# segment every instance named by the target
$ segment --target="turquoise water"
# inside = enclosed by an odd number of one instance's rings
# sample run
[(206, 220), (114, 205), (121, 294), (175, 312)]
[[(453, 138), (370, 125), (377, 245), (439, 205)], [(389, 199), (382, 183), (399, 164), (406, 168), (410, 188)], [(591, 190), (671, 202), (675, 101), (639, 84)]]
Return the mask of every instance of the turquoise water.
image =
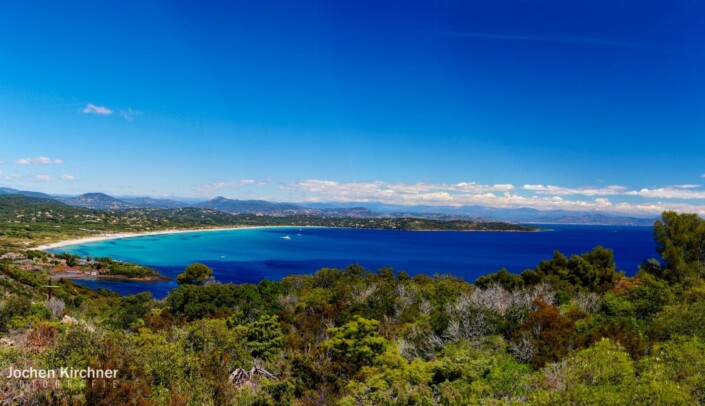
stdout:
[[(278, 280), (289, 274), (310, 274), (323, 267), (343, 267), (355, 262), (372, 270), (387, 266), (412, 274), (453, 274), (471, 283), (480, 275), (497, 271), (501, 266), (517, 273), (535, 266), (543, 259), (549, 259), (556, 248), (566, 254), (587, 252), (598, 244), (614, 250), (618, 268), (632, 275), (636, 272), (637, 266), (644, 258), (657, 257), (650, 227), (582, 226), (550, 226), (553, 231), (524, 233), (514, 232), (416, 232), (323, 228), (270, 228), (188, 233), (130, 238), (89, 243), (59, 248), (53, 251), (100, 257), (105, 256), (138, 263), (156, 268), (164, 275), (174, 278), (190, 263), (201, 262), (213, 267), (215, 279), (221, 282), (255, 283), (263, 279)], [(149, 290), (156, 298), (162, 298), (176, 286), (175, 281), (147, 283), (116, 281), (79, 280), (75, 281), (88, 287), (112, 289), (121, 294), (132, 294)], [(281, 239), (287, 235), (292, 239)]]

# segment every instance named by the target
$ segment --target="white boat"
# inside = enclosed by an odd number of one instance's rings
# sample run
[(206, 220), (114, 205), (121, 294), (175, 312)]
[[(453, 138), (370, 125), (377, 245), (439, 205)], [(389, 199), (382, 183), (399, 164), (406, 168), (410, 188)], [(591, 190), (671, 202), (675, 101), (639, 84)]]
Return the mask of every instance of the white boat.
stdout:
[(287, 235), (285, 236), (280, 237), (280, 239), (287, 240), (291, 240), (291, 237)]

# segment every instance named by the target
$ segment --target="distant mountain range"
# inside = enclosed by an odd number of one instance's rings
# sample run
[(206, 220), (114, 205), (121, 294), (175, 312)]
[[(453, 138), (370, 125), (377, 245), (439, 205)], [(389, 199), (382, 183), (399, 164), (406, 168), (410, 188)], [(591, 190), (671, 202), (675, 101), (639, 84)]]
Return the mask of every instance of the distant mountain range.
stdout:
[(277, 203), (261, 200), (236, 200), (228, 199), (220, 196), (211, 200), (196, 204), (195, 207), (212, 209), (222, 211), (228, 213), (277, 213), (296, 212), (302, 208), (294, 204), (284, 203)]
[(194, 205), (186, 202), (169, 199), (165, 199), (146, 197), (123, 197), (118, 199), (126, 203), (138, 208), (176, 208), (193, 207)]
[(103, 193), (87, 193), (73, 197), (57, 197), (56, 200), (72, 206), (101, 210), (120, 210), (138, 207), (134, 205), (115, 198)]
[(530, 208), (497, 208), (481, 206), (462, 206), (458, 207), (448, 206), (413, 206), (393, 205), (373, 202), (369, 203), (353, 202), (349, 203), (312, 203), (307, 206), (324, 209), (336, 208), (352, 205), (363, 205), (369, 209), (381, 213), (395, 216), (401, 213), (409, 213), (424, 217), (434, 214), (441, 213), (446, 216), (456, 216), (460, 218), (466, 218), (507, 221), (522, 223), (539, 224), (590, 224), (613, 225), (652, 225), (657, 218), (652, 216), (626, 216), (618, 214), (605, 212), (558, 210), (541, 210)]
[(13, 189), (12, 188), (0, 187), (0, 195), (10, 194), (14, 194), (33, 197), (48, 198), (53, 198), (50, 195), (38, 192), (25, 191)]
[(652, 225), (656, 217), (625, 216), (613, 213), (558, 210), (540, 210), (529, 208), (495, 208), (480, 206), (407, 206), (368, 202), (330, 203), (310, 203), (302, 204), (271, 202), (263, 200), (248, 200), (230, 199), (220, 196), (210, 200), (201, 202), (189, 202), (181, 200), (131, 196), (118, 198), (102, 193), (88, 193), (76, 196), (51, 196), (44, 193), (18, 190), (10, 188), (0, 188), (0, 195), (14, 194), (55, 200), (71, 206), (100, 210), (155, 209), (171, 209), (191, 207), (209, 209), (234, 214), (251, 214), (275, 216), (305, 215), (327, 217), (373, 218), (392, 218), (405, 217), (440, 220), (503, 221), (532, 224), (593, 224), (616, 225)]

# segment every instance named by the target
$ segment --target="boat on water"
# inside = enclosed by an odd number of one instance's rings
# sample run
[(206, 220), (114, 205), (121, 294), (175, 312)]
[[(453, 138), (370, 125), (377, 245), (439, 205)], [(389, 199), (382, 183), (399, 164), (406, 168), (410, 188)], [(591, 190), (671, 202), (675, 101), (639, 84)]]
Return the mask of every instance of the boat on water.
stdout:
[(291, 240), (291, 237), (287, 235), (285, 236), (280, 237), (280, 239), (287, 240)]

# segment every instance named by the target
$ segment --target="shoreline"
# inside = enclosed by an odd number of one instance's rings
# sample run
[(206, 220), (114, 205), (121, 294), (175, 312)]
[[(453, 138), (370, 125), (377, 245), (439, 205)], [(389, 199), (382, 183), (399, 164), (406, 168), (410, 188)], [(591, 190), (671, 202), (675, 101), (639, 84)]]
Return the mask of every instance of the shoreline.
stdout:
[[(130, 232), (101, 234), (94, 236), (76, 238), (49, 243), (27, 248), (27, 249), (44, 251), (69, 246), (95, 242), (151, 236), (176, 234), (209, 232), (228, 231), (248, 229), (287, 228), (337, 228), (360, 229), (368, 229), (366, 228), (344, 227), (308, 226), (284, 225), (271, 226), (241, 226), (210, 228), (196, 229), (176, 229), (141, 232)], [(425, 230), (406, 230), (369, 228), (368, 230), (401, 231), (420, 232), (534, 232), (547, 231), (540, 228), (533, 230), (437, 230), (433, 229)]]
[(194, 232), (205, 232), (228, 231), (246, 229), (281, 228), (310, 228), (310, 226), (236, 226), (234, 227), (204, 228), (205, 229), (180, 229), (140, 232), (113, 233), (103, 234), (87, 237), (77, 238), (39, 245), (28, 249), (45, 251), (46, 250), (87, 243), (106, 241), (120, 239), (124, 239), (149, 236), (177, 234), (181, 234)]
[(50, 275), (50, 279), (53, 281), (57, 281), (61, 279), (68, 279), (73, 280), (77, 279), (82, 280), (93, 280), (122, 281), (145, 283), (167, 282), (171, 280), (171, 279), (160, 274), (160, 275), (137, 277), (130, 277), (122, 275), (108, 275), (104, 274), (92, 275), (83, 273), (79, 274), (61, 273), (55, 273)]

